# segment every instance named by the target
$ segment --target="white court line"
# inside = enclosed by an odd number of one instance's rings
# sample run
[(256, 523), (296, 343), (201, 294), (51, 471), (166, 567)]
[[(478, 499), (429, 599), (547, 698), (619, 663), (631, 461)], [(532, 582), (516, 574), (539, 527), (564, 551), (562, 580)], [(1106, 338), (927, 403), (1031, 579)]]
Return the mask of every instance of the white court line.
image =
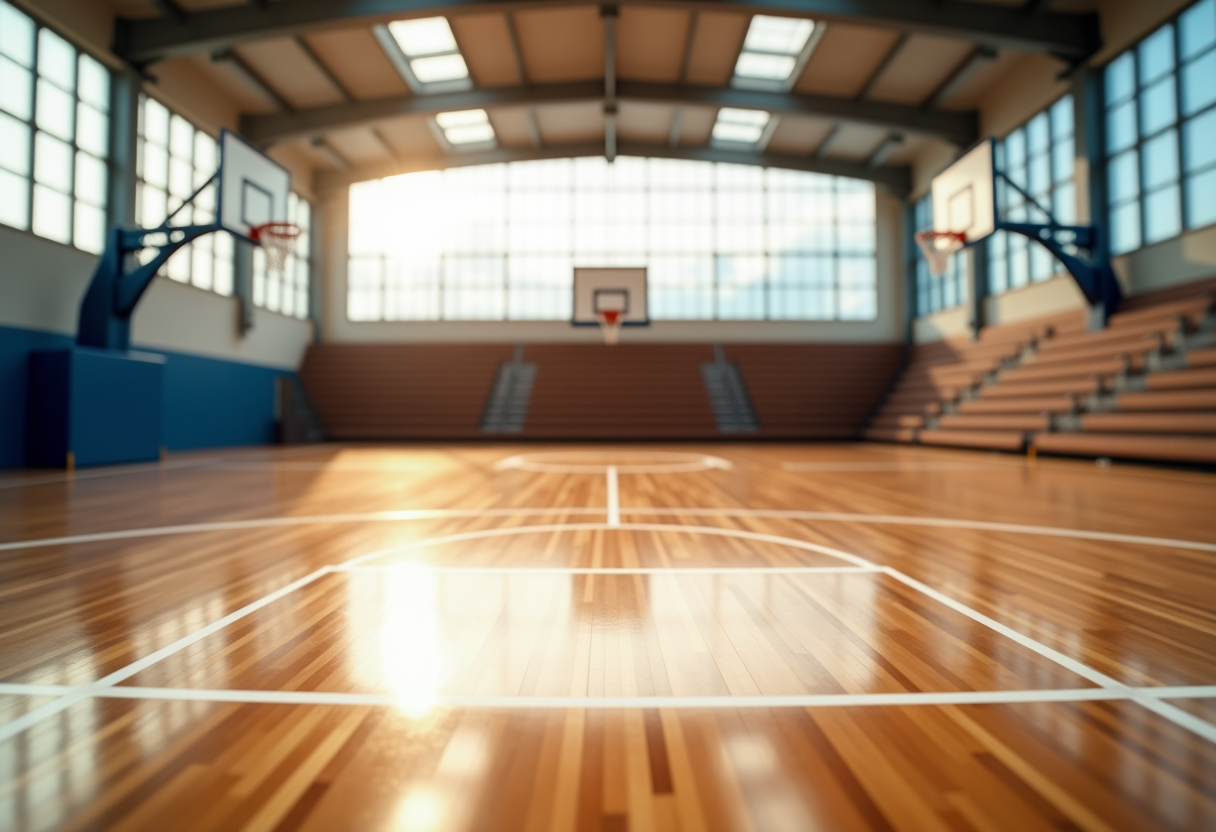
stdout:
[(1216, 543), (1055, 527), (956, 519), (893, 515), (880, 515), (771, 509), (731, 509), (622, 507), (622, 514), (638, 514), (658, 516), (721, 517), (733, 518), (746, 517), (808, 520), (879, 525), (903, 525), (1011, 533), (1147, 545), (1216, 552)]
[(996, 466), (971, 463), (936, 463), (930, 462), (922, 463), (874, 462), (808, 463), (786, 462), (782, 464), (783, 470), (791, 472), (909, 472), (932, 471), (993, 471)]
[(620, 511), (619, 488), (618, 471), (616, 466), (609, 465), (606, 472), (607, 502), (607, 521), (609, 526), (615, 527), (620, 526)]
[(567, 531), (590, 530), (617, 530), (650, 531), (665, 533), (701, 534), (771, 543), (791, 548), (819, 553), (870, 570), (882, 568), (867, 560), (833, 548), (797, 539), (742, 530), (718, 527), (641, 523), (624, 523), (614, 526), (604, 523), (579, 523), (575, 524), (549, 524), (480, 530), (458, 533), (397, 546), (356, 557), (339, 565), (348, 567), (360, 565), (374, 558), (450, 543), (488, 538)]
[(77, 689), (82, 686), (15, 683), (0, 683), (0, 695), (31, 696), (59, 696)]
[(458, 518), (512, 517), (553, 514), (562, 515), (600, 515), (604, 509), (594, 508), (559, 508), (450, 509), (428, 509), (279, 517), (176, 525), (84, 534), (4, 543), (0, 543), (0, 551), (161, 536), (179, 535), (221, 531), (248, 530), (322, 524), (352, 524), (374, 522), (394, 522)]
[(333, 573), (347, 573), (424, 572), (428, 574), (558, 576), (585, 575), (651, 575), (675, 577), (689, 575), (807, 575), (830, 574), (872, 574), (884, 572), (881, 568), (856, 566), (824, 567), (576, 567), (547, 567), (435, 566), (424, 563), (411, 561), (402, 563), (379, 565), (344, 565), (332, 567)]
[(324, 567), (283, 587), (196, 631), (84, 687), (75, 690), (0, 727), (0, 742), (7, 740), (43, 720), (128, 679), (163, 659), (199, 641), (255, 611), (262, 608), (331, 572), (331, 567)]
[[(549, 507), (466, 510), (462, 509), (423, 509), (325, 515), (307, 515), (150, 527), (0, 543), (0, 551), (116, 540), (222, 531), (313, 525), (416, 521), (434, 519), (555, 515), (582, 516), (603, 514), (603, 508), (558, 507)], [(902, 525), (1060, 537), (1216, 552), (1216, 543), (1055, 527), (900, 515), (878, 515), (781, 509), (621, 507), (620, 514), (681, 517), (770, 518), (880, 525)]]
[[(668, 459), (668, 462), (657, 461), (653, 463), (625, 464), (615, 464), (608, 462), (546, 462), (545, 459), (567, 460), (581, 456), (578, 452), (545, 452), (521, 454), (500, 460), (493, 465), (495, 470), (513, 469), (539, 473), (583, 474), (603, 474), (608, 467), (616, 467), (620, 473), (636, 474), (691, 473), (716, 469), (729, 470), (734, 466), (729, 460), (705, 454), (651, 451), (635, 454), (639, 456), (649, 456), (657, 460)], [(592, 453), (580, 454), (585, 457), (609, 458), (632, 454)]]

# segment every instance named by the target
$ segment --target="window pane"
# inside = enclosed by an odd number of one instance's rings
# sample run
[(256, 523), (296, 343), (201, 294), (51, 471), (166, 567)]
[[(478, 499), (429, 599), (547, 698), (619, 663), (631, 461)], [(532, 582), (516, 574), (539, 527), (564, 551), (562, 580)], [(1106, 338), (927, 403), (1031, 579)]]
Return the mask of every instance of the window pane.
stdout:
[(1205, 172), (1189, 178), (1186, 184), (1188, 228), (1199, 228), (1216, 223), (1216, 167)]
[(1177, 181), (1179, 177), (1178, 144), (1176, 131), (1171, 130), (1145, 143), (1143, 147), (1144, 171), (1144, 186), (1146, 190), (1154, 190), (1163, 185)]
[(1183, 110), (1186, 115), (1192, 115), (1216, 102), (1216, 51), (1212, 51), (1183, 68), (1182, 75)]
[(27, 124), (0, 113), (0, 166), (14, 173), (25, 175), (29, 175), (30, 129)]
[(101, 207), (105, 205), (107, 178), (107, 170), (104, 162), (84, 152), (76, 152), (76, 163), (75, 190), (77, 198), (96, 206)]
[(72, 150), (69, 145), (46, 133), (38, 132), (35, 138), (35, 154), (34, 177), (36, 181), (66, 193), (70, 192), (73, 165)]
[(1140, 247), (1140, 202), (1134, 201), (1116, 208), (1112, 211), (1111, 220), (1111, 245), (1112, 253), (1117, 255), (1132, 251)]
[(39, 30), (38, 43), (38, 70), (40, 77), (48, 79), (64, 90), (71, 92), (75, 90), (76, 53), (74, 48), (65, 40), (50, 30), (45, 28)]
[(1134, 145), (1138, 137), (1136, 121), (1136, 100), (1130, 100), (1109, 111), (1107, 117), (1107, 134), (1106, 141), (1108, 153), (1116, 153)]
[(35, 121), (38, 127), (68, 141), (72, 140), (74, 132), (73, 118), (74, 102), (72, 96), (46, 81), (40, 79), (38, 84), (37, 112)]
[(1057, 183), (1069, 181), (1073, 178), (1075, 171), (1075, 161), (1076, 155), (1073, 140), (1065, 140), (1057, 143), (1052, 149), (1053, 169), (1053, 180)]
[(1122, 202), (1137, 196), (1140, 190), (1139, 177), (1139, 164), (1138, 153), (1133, 150), (1122, 154), (1108, 162), (1108, 196), (1111, 202)]
[(1183, 129), (1185, 166), (1188, 172), (1198, 171), (1216, 163), (1216, 109), (1185, 123)]
[(67, 195), (39, 184), (35, 184), (33, 194), (33, 217), (32, 228), (34, 233), (52, 240), (66, 244), (71, 241), (71, 198)]
[(1180, 190), (1178, 185), (1174, 185), (1147, 195), (1144, 200), (1145, 214), (1145, 244), (1152, 244), (1175, 236), (1181, 232), (1181, 217)]
[(1149, 136), (1174, 123), (1177, 119), (1176, 93), (1174, 76), (1170, 75), (1144, 90), (1141, 97), (1141, 117), (1142, 135)]
[(1202, 0), (1181, 15), (1179, 26), (1181, 45), (1181, 52), (1183, 59), (1191, 58), (1216, 44), (1216, 0)]
[(1073, 97), (1069, 94), (1052, 106), (1051, 111), (1052, 132), (1053, 138), (1057, 141), (1065, 137), (1072, 136), (1074, 132), (1075, 107)]
[(142, 124), (143, 134), (147, 140), (167, 149), (169, 140), (169, 111), (157, 101), (149, 97), (145, 97), (144, 102)]
[(29, 219), (29, 204), (30, 196), (28, 179), (0, 169), (0, 223), (23, 230), (28, 229)]
[(102, 208), (80, 202), (75, 204), (74, 239), (74, 245), (80, 249), (95, 254), (99, 254), (103, 251), (105, 244), (105, 213)]
[(1136, 87), (1134, 72), (1135, 72), (1134, 54), (1129, 51), (1109, 64), (1105, 73), (1105, 83), (1106, 99), (1108, 104), (1114, 104), (1131, 97)]
[(1171, 71), (1174, 66), (1174, 33), (1172, 23), (1161, 28), (1141, 42), (1138, 49), (1140, 84), (1146, 86)]
[(78, 95), (82, 101), (103, 112), (108, 112), (110, 105), (110, 78), (108, 70), (92, 57), (82, 54), (79, 58), (79, 86)]
[(9, 57), (19, 64), (31, 69), (33, 64), (35, 28), (32, 20), (6, 3), (0, 3), (0, 53)]
[(33, 73), (0, 55), (0, 110), (6, 111), (23, 120), (29, 120), (32, 114)]
[(100, 157), (105, 157), (108, 152), (108, 133), (109, 129), (108, 116), (86, 104), (81, 103), (77, 108), (76, 142), (78, 147)]
[(172, 155), (187, 162), (190, 161), (194, 143), (194, 128), (189, 122), (177, 115), (172, 115), (170, 123), (169, 149)]

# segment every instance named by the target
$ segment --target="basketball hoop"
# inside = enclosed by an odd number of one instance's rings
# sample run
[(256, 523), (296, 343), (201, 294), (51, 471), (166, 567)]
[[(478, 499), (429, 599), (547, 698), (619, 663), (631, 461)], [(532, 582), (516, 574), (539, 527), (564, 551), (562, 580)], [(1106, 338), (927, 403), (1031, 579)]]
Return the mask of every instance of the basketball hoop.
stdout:
[(291, 223), (267, 223), (251, 229), (250, 234), (251, 239), (262, 246), (265, 252), (267, 271), (277, 273), (284, 273), (287, 260), (302, 232), (300, 227)]
[(965, 234), (957, 232), (940, 232), (931, 230), (918, 232), (915, 236), (916, 241), (928, 263), (931, 274), (937, 276), (945, 274), (948, 269), (949, 261), (952, 256), (966, 245), (967, 239)]
[(624, 318), (623, 310), (600, 310), (595, 314), (600, 325), (604, 343), (608, 345), (616, 345), (619, 341), (620, 333)]

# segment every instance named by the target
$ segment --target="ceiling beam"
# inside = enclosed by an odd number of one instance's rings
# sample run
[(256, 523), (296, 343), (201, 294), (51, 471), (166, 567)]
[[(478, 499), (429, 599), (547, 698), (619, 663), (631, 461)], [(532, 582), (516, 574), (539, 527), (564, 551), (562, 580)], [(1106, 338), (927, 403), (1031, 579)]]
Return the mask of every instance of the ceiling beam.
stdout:
[(962, 89), (981, 69), (997, 60), (999, 54), (996, 50), (986, 46), (979, 46), (957, 67), (929, 97), (924, 106), (930, 109), (937, 109)]
[[(616, 101), (636, 101), (681, 106), (732, 107), (765, 110), (778, 114), (806, 115), (877, 126), (944, 139), (965, 147), (978, 139), (978, 119), (975, 113), (930, 111), (912, 106), (815, 95), (753, 91), (738, 89), (616, 81)], [(286, 113), (242, 116), (241, 131), (253, 143), (267, 147), (279, 142), (322, 135), (331, 130), (367, 124), (402, 115), (430, 115), (451, 110), (606, 101), (604, 84), (594, 81), (576, 83), (481, 89), (424, 96), (401, 96), (323, 106)]]
[(180, 23), (185, 23), (188, 17), (186, 10), (177, 3), (176, 0), (152, 0), (152, 5), (163, 15), (171, 18)]
[[(679, 159), (740, 164), (789, 169), (868, 180), (902, 196), (910, 192), (911, 174), (908, 168), (891, 166), (872, 168), (863, 163), (816, 159), (798, 156), (756, 153), (708, 147), (691, 148), (687, 147), (676, 148), (660, 145), (621, 143), (616, 150), (621, 155)], [(602, 156), (604, 149), (601, 143), (538, 148), (499, 148), (478, 152), (455, 153), (441, 156), (415, 157), (407, 161), (364, 166), (341, 171), (318, 171), (314, 183), (319, 194), (323, 195), (356, 183), (406, 173), (487, 164), (544, 159)]]
[[(299, 35), (338, 24), (369, 24), (404, 18), (473, 11), (505, 11), (521, 8), (569, 6), (573, 0), (295, 0), (257, 5), (244, 4), (194, 12), (184, 21), (166, 18), (116, 21), (115, 53), (139, 66), (170, 57), (227, 48), (241, 43), (268, 38)], [(1097, 13), (1041, 12), (1027, 15), (1021, 8), (947, 0), (734, 0), (725, 3), (702, 0), (638, 0), (642, 4), (694, 9), (735, 8), (749, 12), (861, 21), (881, 27), (953, 37), (1006, 48), (1053, 54), (1078, 62), (1095, 53), (1101, 45)]]

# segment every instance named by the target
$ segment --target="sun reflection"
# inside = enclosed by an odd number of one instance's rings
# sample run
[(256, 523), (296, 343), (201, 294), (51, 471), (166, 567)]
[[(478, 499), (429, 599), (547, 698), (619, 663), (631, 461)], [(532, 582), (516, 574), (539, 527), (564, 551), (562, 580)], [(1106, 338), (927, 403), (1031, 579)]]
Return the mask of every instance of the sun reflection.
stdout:
[(440, 795), (432, 788), (427, 786), (420, 786), (410, 790), (402, 801), (398, 809), (393, 828), (397, 832), (429, 832), (440, 829), (446, 814), (444, 802)]
[(407, 714), (416, 718), (424, 716), (438, 704), (449, 672), (442, 639), (438, 606), (438, 584), (436, 575), (419, 564), (406, 563), (393, 568), (383, 577), (382, 612), (380, 635), (380, 675), (382, 681), (394, 695), (400, 708)]

